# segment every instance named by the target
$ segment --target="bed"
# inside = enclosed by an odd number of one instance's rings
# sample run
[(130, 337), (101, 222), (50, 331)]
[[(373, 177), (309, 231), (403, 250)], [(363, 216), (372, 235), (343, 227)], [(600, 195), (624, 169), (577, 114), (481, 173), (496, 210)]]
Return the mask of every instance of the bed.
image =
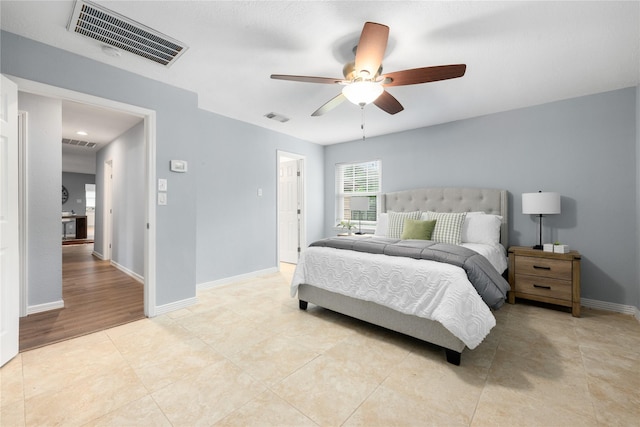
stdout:
[[(420, 219), (425, 219), (426, 212), (443, 218), (442, 214), (465, 213), (467, 222), (478, 215), (498, 221), (496, 242), (492, 242), (489, 256), (479, 256), (476, 252), (482, 245), (462, 243), (458, 245), (440, 245), (427, 241), (392, 239), (387, 236), (371, 236), (335, 237), (315, 242), (302, 253), (291, 284), (291, 295), (298, 297), (300, 309), (305, 310), (309, 303), (435, 344), (445, 349), (446, 358), (449, 363), (459, 365), (464, 348), (475, 348), (496, 324), (491, 309), (498, 309), (505, 301), (509, 286), (502, 276), (507, 264), (506, 248), (508, 244), (508, 204), (506, 190), (471, 188), (448, 188), (440, 187), (401, 191), (382, 194), (380, 202), (381, 212), (396, 219), (402, 213), (420, 212)], [(499, 282), (491, 297), (480, 296), (478, 288), (471, 277), (465, 261), (452, 265), (429, 259), (418, 259), (414, 256), (390, 256), (388, 251), (420, 253), (429, 252), (433, 248), (444, 248), (445, 256), (457, 257), (459, 252), (480, 262), (481, 268), (471, 266), (471, 270), (489, 270), (490, 281)], [(370, 253), (361, 250), (365, 246), (379, 248)]]

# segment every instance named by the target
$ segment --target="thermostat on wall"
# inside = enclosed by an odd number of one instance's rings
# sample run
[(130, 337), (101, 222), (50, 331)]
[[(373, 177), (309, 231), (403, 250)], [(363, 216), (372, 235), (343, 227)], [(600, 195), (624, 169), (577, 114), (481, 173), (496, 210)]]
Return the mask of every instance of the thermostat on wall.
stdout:
[(181, 160), (171, 160), (170, 163), (170, 170), (174, 172), (178, 172), (182, 173), (187, 172), (187, 161)]

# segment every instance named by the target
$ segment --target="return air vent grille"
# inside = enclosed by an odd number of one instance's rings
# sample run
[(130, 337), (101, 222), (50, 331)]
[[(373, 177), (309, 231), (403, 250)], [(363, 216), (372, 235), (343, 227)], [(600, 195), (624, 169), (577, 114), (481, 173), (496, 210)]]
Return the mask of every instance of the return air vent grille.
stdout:
[(97, 143), (79, 140), (64, 138), (62, 140), (63, 145), (64, 144), (71, 145), (75, 146), (88, 148), (92, 148), (96, 147)]
[(133, 53), (147, 59), (166, 66), (170, 65), (188, 49), (184, 44), (161, 33), (94, 3), (77, 0), (68, 25), (68, 30), (89, 37), (116, 48)]

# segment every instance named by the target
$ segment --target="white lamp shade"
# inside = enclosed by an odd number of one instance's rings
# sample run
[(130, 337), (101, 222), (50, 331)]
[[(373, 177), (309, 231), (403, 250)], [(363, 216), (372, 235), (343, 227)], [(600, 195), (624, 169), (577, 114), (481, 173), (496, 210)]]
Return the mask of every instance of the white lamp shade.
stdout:
[(380, 96), (384, 90), (381, 84), (379, 83), (368, 81), (358, 81), (347, 85), (342, 89), (342, 93), (348, 100), (354, 104), (363, 106), (372, 102)]
[(561, 197), (559, 193), (553, 192), (539, 192), (535, 193), (522, 193), (522, 214), (529, 214), (544, 215), (547, 214), (561, 214)]
[(369, 198), (365, 196), (352, 196), (350, 200), (350, 207), (351, 211), (368, 211), (369, 207)]

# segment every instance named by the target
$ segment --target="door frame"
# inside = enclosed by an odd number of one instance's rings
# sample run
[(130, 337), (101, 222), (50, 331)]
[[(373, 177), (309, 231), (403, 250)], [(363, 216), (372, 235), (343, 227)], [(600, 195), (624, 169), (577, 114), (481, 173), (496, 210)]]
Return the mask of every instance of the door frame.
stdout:
[(285, 151), (277, 150), (276, 169), (276, 243), (277, 263), (278, 271), (280, 268), (280, 220), (279, 215), (280, 208), (279, 171), (279, 167), (284, 158), (297, 160), (299, 168), (300, 174), (298, 181), (298, 202), (301, 207), (301, 211), (298, 230), (298, 245), (301, 249), (306, 247), (306, 216), (307, 208), (306, 203), (307, 199), (306, 194), (305, 168), (306, 162), (306, 157), (299, 154)]
[(28, 187), (27, 138), (28, 140), (28, 113), (24, 111), (18, 110), (18, 172), (19, 186), (18, 190), (19, 206), (19, 263), (20, 275), (19, 279), (20, 293), (20, 317), (26, 317), (28, 308), (28, 290), (27, 286), (28, 280), (28, 255), (27, 248), (28, 236), (27, 229), (28, 207), (26, 190)]
[[(20, 310), (19, 299), (20, 266), (19, 181), (18, 112), (18, 90), (17, 83), (2, 73), (0, 85), (0, 104), (0, 162), (0, 184), (4, 188), (0, 188), (0, 215), (2, 215), (0, 227), (0, 275), (0, 366), (3, 366), (14, 358), (19, 352), (19, 314)], [(4, 138), (5, 144), (1, 143)]]
[(103, 222), (103, 250), (102, 259), (108, 261), (112, 260), (113, 220), (112, 191), (113, 177), (113, 159), (109, 159), (104, 162), (103, 177), (104, 188), (103, 189), (103, 210), (102, 214)]
[[(154, 249), (156, 242), (156, 217), (155, 194), (156, 166), (156, 112), (149, 109), (66, 89), (13, 76), (8, 76), (17, 83), (19, 92), (25, 92), (56, 99), (67, 100), (99, 107), (112, 109), (141, 117), (144, 121), (145, 139), (145, 205), (146, 217), (144, 251), (144, 312), (147, 317), (154, 317), (157, 311), (156, 304), (156, 253)], [(27, 250), (28, 240), (20, 243)], [(22, 196), (27, 200), (29, 195), (24, 188), (25, 192)], [(26, 220), (23, 225), (26, 233), (28, 233)]]

